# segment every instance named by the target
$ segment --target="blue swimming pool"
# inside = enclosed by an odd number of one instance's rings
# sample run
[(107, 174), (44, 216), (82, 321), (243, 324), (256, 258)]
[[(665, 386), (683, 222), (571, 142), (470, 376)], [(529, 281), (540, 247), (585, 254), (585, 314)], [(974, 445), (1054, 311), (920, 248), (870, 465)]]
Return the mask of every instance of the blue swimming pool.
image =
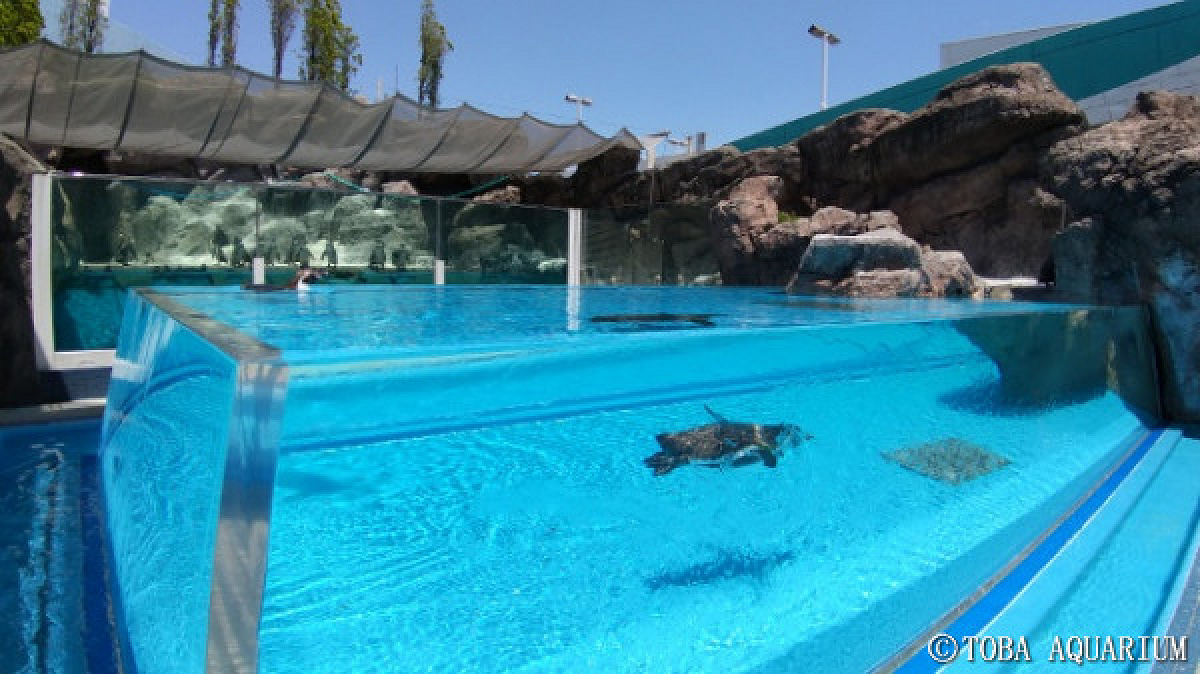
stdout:
[[(220, 661), (265, 672), (420, 671), (863, 671), (895, 655), (989, 580), (1080, 499), (1121, 459), (1157, 414), (1150, 347), (1138, 308), (955, 302), (880, 302), (789, 297), (763, 290), (664, 288), (317, 288), (304, 293), (253, 293), (231, 290), (159, 290), (130, 297), (114, 370), (101, 457), (119, 619), (130, 656), (141, 671), (200, 671)], [(707, 427), (730, 422), (796, 425), (811, 439), (781, 449), (777, 465), (710, 468), (691, 464), (657, 478), (643, 460), (663, 448), (658, 436), (675, 432), (703, 444)]]
[(103, 566), (103, 522), (96, 466), (96, 451), (100, 435), (98, 419), (31, 426), (0, 427), (0, 616), (0, 672), (111, 672), (113, 635), (107, 626)]

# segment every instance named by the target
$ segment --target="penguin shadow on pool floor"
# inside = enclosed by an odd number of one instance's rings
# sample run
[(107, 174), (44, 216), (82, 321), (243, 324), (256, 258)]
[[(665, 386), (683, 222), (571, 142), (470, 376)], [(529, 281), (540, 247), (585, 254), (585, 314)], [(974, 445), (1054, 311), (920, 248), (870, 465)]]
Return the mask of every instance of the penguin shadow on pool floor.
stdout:
[(717, 550), (711, 558), (680, 569), (664, 571), (643, 580), (646, 586), (651, 592), (671, 587), (682, 587), (711, 584), (719, 581), (743, 578), (753, 578), (761, 582), (773, 571), (783, 565), (796, 559), (796, 554), (789, 549), (770, 553), (761, 553), (724, 547)]

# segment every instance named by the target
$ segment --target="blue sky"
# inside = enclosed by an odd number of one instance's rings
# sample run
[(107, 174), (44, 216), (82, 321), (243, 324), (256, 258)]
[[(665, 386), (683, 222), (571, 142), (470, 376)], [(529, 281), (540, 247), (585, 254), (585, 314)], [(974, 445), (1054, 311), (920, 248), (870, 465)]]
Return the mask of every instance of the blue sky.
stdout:
[[(669, 128), (675, 137), (706, 130), (711, 147), (818, 110), (820, 94), (821, 43), (805, 32), (813, 22), (837, 34), (843, 42), (829, 50), (829, 102), (833, 105), (937, 69), (940, 43), (993, 34), (1075, 22), (1100, 20), (1165, 4), (1151, 0), (1008, 0), (998, 3), (975, 0), (842, 0), (838, 2), (767, 0), (505, 0), (439, 0), (435, 6), (455, 48), (446, 61), (442, 92), (443, 106), (466, 101), (495, 114), (516, 115), (526, 111), (550, 122), (573, 123), (576, 109), (562, 99), (568, 91), (593, 98), (595, 104), (584, 112), (587, 125), (604, 134), (625, 126), (638, 135)], [(374, 100), (380, 79), (386, 95), (395, 90), (398, 78), (400, 92), (415, 98), (419, 0), (341, 0), (344, 18), (360, 37), (364, 62), (355, 84), (359, 92)], [(196, 64), (206, 60), (208, 0), (111, 0), (111, 17)], [(271, 56), (265, 0), (241, 0), (238, 64), (260, 72), (270, 72)], [(290, 42), (284, 76), (296, 77), (299, 29)]]

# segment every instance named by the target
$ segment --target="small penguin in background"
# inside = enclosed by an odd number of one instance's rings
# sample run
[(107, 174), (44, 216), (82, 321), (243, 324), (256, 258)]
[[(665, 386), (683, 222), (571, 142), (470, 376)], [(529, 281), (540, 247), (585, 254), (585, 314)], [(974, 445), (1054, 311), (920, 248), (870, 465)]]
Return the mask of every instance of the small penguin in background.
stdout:
[(336, 267), (338, 262), (338, 256), (337, 251), (333, 244), (333, 242), (330, 238), (326, 243), (324, 250), (322, 254), (322, 259), (327, 261), (327, 265), (330, 269)]

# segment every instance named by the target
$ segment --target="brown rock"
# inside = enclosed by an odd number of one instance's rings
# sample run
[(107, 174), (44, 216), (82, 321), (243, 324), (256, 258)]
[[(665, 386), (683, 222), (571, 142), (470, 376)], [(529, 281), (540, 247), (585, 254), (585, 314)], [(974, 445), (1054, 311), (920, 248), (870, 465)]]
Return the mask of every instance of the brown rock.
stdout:
[(1153, 313), (1163, 387), (1163, 403), (1168, 419), (1188, 423), (1200, 423), (1200, 330), (1200, 238), (1200, 132), (1200, 102), (1191, 97), (1159, 92), (1140, 94), (1132, 110), (1124, 118), (1055, 144), (1046, 153), (1041, 167), (1043, 184), (1065, 201), (1076, 224), (1066, 229), (1054, 245), (1054, 266), (1057, 292), (1066, 300), (1148, 303)]
[(1002, 155), (1014, 144), (1035, 138), (1048, 131), (1084, 124), (1084, 117), (1080, 108), (1057, 89), (1048, 73), (1036, 62), (991, 67), (959, 79), (942, 89), (931, 103), (917, 111), (903, 124), (884, 131), (871, 144), (875, 180), (885, 187), (911, 185), (977, 164), (986, 159)]
[(31, 174), (45, 169), (22, 148), (6, 137), (0, 136), (0, 248), (0, 351), (3, 355), (4, 373), (0, 378), (0, 407), (22, 406), (44, 401), (36, 365), (34, 336), (31, 311), (31, 224), (30, 220)]
[(386, 194), (390, 194), (406, 196), (417, 196), (418, 192), (411, 182), (404, 180), (386, 182), (381, 185), (381, 191)]
[(971, 266), (960, 251), (944, 251), (924, 250), (922, 254), (922, 267), (924, 271), (929, 294), (935, 297), (960, 297), (967, 298), (980, 296), (982, 288)]
[(752, 285), (760, 282), (760, 275), (754, 263), (758, 239), (778, 223), (778, 209), (776, 203), (782, 182), (778, 176), (760, 176), (743, 180), (730, 191), (730, 198), (718, 202), (710, 211), (710, 221), (716, 255), (724, 283), (730, 285)]
[[(1049, 256), (1051, 239), (1058, 223), (1057, 213), (1049, 222), (1024, 201), (1034, 198), (1031, 191), (1036, 187), (1036, 154), (1029, 144), (1013, 147), (997, 159), (939, 177), (899, 192), (888, 204), (904, 224), (904, 232), (922, 243), (941, 249), (961, 250), (979, 273), (990, 276), (1034, 275)], [(1023, 186), (1014, 193), (1013, 185)]]
[(509, 185), (504, 187), (484, 192), (474, 197), (472, 201), (493, 203), (512, 204), (519, 204), (521, 201), (521, 192), (519, 187), (515, 185)]
[(881, 270), (857, 272), (839, 281), (829, 283), (828, 292), (839, 296), (877, 298), (891, 298), (914, 297), (926, 295), (924, 277), (919, 270), (911, 269), (901, 270)]
[(796, 192), (814, 195), (818, 203), (835, 205), (858, 211), (864, 211), (874, 208), (876, 188), (870, 148), (880, 135), (902, 125), (909, 118), (908, 114), (886, 109), (866, 109), (844, 115), (827, 125), (818, 128), (798, 139), (794, 145), (810, 170), (809, 180)]
[(827, 206), (816, 211), (807, 221), (809, 235), (828, 234), (844, 236), (853, 236), (876, 230), (887, 228), (899, 230), (899, 219), (896, 214), (889, 211), (872, 211), (866, 214), (861, 214), (832, 206)]

